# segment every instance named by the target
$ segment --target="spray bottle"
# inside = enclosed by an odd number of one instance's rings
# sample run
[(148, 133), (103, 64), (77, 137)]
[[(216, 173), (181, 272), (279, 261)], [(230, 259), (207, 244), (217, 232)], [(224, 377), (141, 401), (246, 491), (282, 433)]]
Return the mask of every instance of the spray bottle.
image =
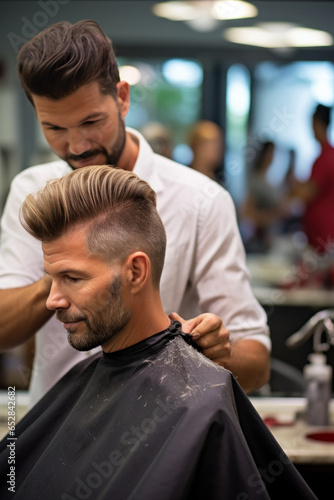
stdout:
[(329, 404), (331, 396), (332, 367), (326, 364), (326, 356), (321, 353), (313, 353), (308, 356), (310, 363), (304, 366), (305, 393), (307, 401), (306, 414), (306, 420), (308, 425), (321, 426), (329, 425)]

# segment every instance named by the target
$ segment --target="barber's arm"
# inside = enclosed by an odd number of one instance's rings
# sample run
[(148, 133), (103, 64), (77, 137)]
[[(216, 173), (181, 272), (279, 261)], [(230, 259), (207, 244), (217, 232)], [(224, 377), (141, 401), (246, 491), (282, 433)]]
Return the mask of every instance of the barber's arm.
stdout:
[[(199, 299), (199, 307), (202, 312), (209, 312), (219, 317), (214, 320), (211, 314), (201, 326), (200, 337), (197, 341), (208, 357), (232, 371), (245, 391), (250, 392), (259, 388), (268, 381), (270, 369), (270, 340), (266, 314), (256, 299), (251, 289), (249, 275), (246, 265), (245, 253), (238, 228), (234, 204), (229, 194), (218, 186), (212, 185), (204, 193), (202, 200), (203, 205), (199, 222), (198, 241), (193, 274), (191, 278)], [(199, 331), (199, 325), (195, 326)]]
[(40, 244), (22, 227), (18, 216), (21, 204), (28, 193), (36, 190), (29, 183), (26, 175), (22, 180), (20, 175), (13, 181), (3, 214), (1, 224), (0, 271), (0, 350), (8, 349), (21, 344), (29, 339), (53, 314), (44, 306), (51, 286), (51, 280), (43, 271), (43, 258)]
[(34, 284), (27, 286), (9, 289), (0, 289), (0, 350), (10, 349), (25, 342), (52, 316), (53, 312), (49, 311), (45, 305), (50, 289), (50, 278), (46, 276)]

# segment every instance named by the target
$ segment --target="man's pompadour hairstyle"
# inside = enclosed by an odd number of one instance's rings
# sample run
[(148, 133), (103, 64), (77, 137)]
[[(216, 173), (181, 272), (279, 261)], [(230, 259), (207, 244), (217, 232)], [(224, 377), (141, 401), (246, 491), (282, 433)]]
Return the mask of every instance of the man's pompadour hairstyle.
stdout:
[(156, 196), (151, 187), (134, 173), (109, 166), (105, 165), (79, 168), (61, 178), (48, 181), (45, 187), (34, 194), (29, 194), (21, 206), (20, 217), (23, 227), (33, 236), (43, 242), (52, 242), (79, 225), (88, 224), (87, 245), (89, 252), (108, 262), (122, 262), (127, 256), (136, 251), (144, 251), (151, 260), (153, 284), (158, 287), (163, 266), (166, 246), (166, 232), (156, 208)]

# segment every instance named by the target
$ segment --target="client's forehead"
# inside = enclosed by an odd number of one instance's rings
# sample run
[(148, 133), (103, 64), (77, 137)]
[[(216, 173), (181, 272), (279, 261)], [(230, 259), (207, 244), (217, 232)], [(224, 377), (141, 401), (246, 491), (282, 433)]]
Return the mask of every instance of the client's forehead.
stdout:
[(88, 250), (86, 242), (87, 230), (87, 224), (73, 227), (57, 239), (49, 242), (42, 242), (42, 247), (44, 258), (44, 263), (45, 271), (50, 274), (58, 274), (70, 269), (75, 270), (88, 271), (92, 268), (98, 266), (105, 266), (106, 264), (97, 256), (92, 255)]

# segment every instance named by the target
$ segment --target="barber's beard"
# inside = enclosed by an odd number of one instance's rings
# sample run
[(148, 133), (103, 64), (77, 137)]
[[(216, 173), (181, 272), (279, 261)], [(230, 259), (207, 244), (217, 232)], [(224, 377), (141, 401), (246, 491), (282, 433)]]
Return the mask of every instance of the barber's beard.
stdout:
[(131, 316), (131, 311), (125, 307), (122, 297), (121, 275), (117, 275), (111, 283), (108, 291), (108, 295), (100, 308), (97, 306), (92, 315), (90, 321), (86, 316), (83, 320), (86, 325), (86, 331), (80, 332), (72, 331), (68, 330), (68, 340), (71, 346), (77, 350), (82, 351), (87, 351), (104, 344), (124, 329), (130, 320)]
[(80, 155), (67, 154), (64, 159), (72, 169), (75, 167), (71, 164), (71, 160), (77, 161), (84, 160), (95, 157), (95, 156), (100, 154), (105, 157), (105, 165), (117, 166), (119, 160), (123, 152), (125, 146), (126, 138), (126, 132), (124, 123), (121, 117), (120, 112), (118, 112), (118, 125), (119, 133), (116, 141), (111, 151), (109, 152), (102, 145), (99, 148), (86, 151)]

